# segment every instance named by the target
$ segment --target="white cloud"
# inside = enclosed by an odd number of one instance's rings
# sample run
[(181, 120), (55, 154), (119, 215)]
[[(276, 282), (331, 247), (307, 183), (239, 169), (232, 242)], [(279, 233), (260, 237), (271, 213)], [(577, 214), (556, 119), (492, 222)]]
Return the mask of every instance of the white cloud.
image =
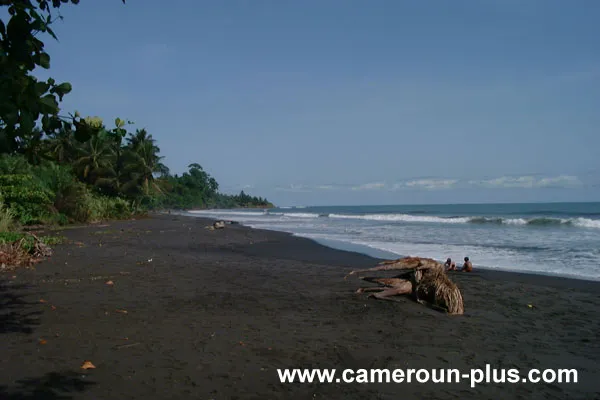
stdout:
[(495, 188), (513, 188), (517, 187), (524, 188), (530, 188), (535, 187), (535, 177), (531, 176), (510, 177), (502, 177), (486, 180), (482, 180), (478, 181), (474, 180), (468, 182), (472, 185), (477, 186), (481, 186)]
[(503, 177), (486, 180), (472, 180), (468, 182), (470, 186), (479, 186), (491, 188), (545, 188), (552, 187), (559, 188), (572, 187), (581, 185), (581, 181), (576, 176), (563, 175), (553, 177), (537, 177), (533, 176)]
[(310, 192), (313, 190), (309, 187), (304, 185), (294, 184), (289, 184), (291, 185), (284, 186), (280, 186), (275, 188), (276, 191), (293, 192)]
[(314, 185), (292, 184), (276, 187), (275, 191), (296, 192), (329, 191), (342, 191), (346, 190), (359, 191), (364, 191), (387, 190), (393, 191), (402, 190), (444, 190), (456, 188), (487, 188), (491, 189), (512, 188), (534, 189), (535, 188), (566, 188), (582, 186), (583, 184), (578, 177), (564, 174), (556, 176), (535, 176), (531, 175), (515, 176), (504, 176), (495, 178), (476, 180), (463, 180), (447, 178), (424, 178), (401, 181), (391, 185), (381, 182), (374, 182), (350, 185), (348, 184), (326, 184)]
[(382, 189), (386, 187), (386, 184), (381, 182), (374, 182), (372, 183), (368, 183), (352, 187), (352, 190), (378, 190)]
[(320, 185), (316, 187), (316, 189), (323, 190), (333, 190), (338, 189), (341, 187), (334, 185)]
[(550, 178), (544, 178), (538, 181), (538, 187), (571, 187), (580, 186), (583, 184), (578, 177), (574, 176), (564, 175), (559, 176)]
[(415, 189), (424, 189), (429, 190), (444, 189), (448, 189), (454, 187), (459, 181), (455, 179), (419, 179), (417, 180), (411, 180), (403, 183), (397, 184), (399, 188), (404, 187)]

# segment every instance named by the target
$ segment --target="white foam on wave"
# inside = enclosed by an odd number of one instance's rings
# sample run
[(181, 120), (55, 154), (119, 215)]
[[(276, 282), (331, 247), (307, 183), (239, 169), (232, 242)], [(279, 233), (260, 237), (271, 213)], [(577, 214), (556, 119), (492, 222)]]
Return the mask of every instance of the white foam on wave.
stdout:
[(372, 214), (362, 215), (340, 214), (330, 214), (329, 217), (335, 219), (364, 220), (370, 221), (393, 222), (431, 223), (454, 224), (479, 223), (493, 223), (507, 225), (523, 226), (528, 225), (534, 226), (555, 225), (575, 226), (575, 227), (600, 229), (600, 220), (596, 220), (587, 218), (551, 218), (541, 217), (528, 219), (522, 218), (479, 217), (443, 217), (405, 214)]
[(290, 218), (319, 218), (319, 214), (311, 213), (300, 213), (296, 212), (284, 213), (270, 212), (266, 215), (278, 216), (282, 216)]
[(376, 214), (358, 215), (336, 214), (330, 214), (329, 217), (339, 219), (356, 219), (374, 221), (388, 221), (421, 222), (444, 223), (467, 223), (470, 221), (470, 217), (460, 217), (446, 218), (431, 216), (418, 216), (407, 214)]
[(212, 209), (214, 210), (191, 210), (187, 212), (197, 215), (216, 216), (229, 216), (252, 217), (276, 217), (299, 218), (319, 218), (320, 215), (315, 213), (287, 212), (272, 212), (267, 210), (265, 211), (246, 211), (224, 210)]
[(189, 210), (188, 213), (202, 215), (228, 215), (251, 216), (262, 216), (267, 214), (263, 211), (260, 212), (254, 211), (242, 211), (220, 210)]
[[(366, 226), (357, 223), (361, 218), (346, 219), (330, 220), (326, 218), (317, 218), (319, 214), (309, 213), (273, 213), (277, 215), (253, 211), (215, 210), (199, 210), (190, 214), (200, 216), (215, 216), (219, 218), (233, 217), (242, 224), (255, 228), (288, 232), (293, 234), (318, 240), (332, 240), (362, 247), (358, 252), (364, 252), (365, 246), (372, 249), (404, 256), (411, 255), (429, 257), (441, 260), (451, 257), (459, 264), (464, 256), (469, 256), (477, 267), (510, 271), (539, 273), (565, 276), (565, 271), (569, 271), (571, 277), (600, 280), (600, 271), (597, 267), (600, 254), (595, 252), (585, 253), (578, 251), (577, 255), (582, 262), (567, 265), (565, 259), (546, 252), (537, 252), (529, 254), (518, 247), (512, 248), (508, 246), (504, 248), (494, 245), (494, 235), (491, 242), (475, 237), (471, 238), (472, 245), (455, 243), (444, 239), (441, 243), (422, 243), (419, 235), (410, 234), (414, 229), (394, 225)], [(600, 221), (584, 218), (568, 219), (568, 226), (580, 226), (584, 228), (600, 228)], [(581, 240), (593, 241), (597, 239), (598, 231), (594, 229), (580, 229), (579, 233)], [(562, 238), (568, 238), (555, 230), (544, 234), (546, 239), (551, 238), (553, 243)], [(528, 225), (530, 220), (515, 218), (505, 220), (515, 225)], [(509, 230), (518, 236), (528, 234), (524, 230)], [(563, 221), (550, 221), (550, 225), (562, 225)], [(433, 226), (426, 228), (425, 233), (439, 228)], [(404, 216), (400, 214), (378, 214), (384, 216)], [(424, 216), (417, 216), (421, 223)], [(488, 221), (499, 223), (500, 219)], [(507, 236), (508, 232), (498, 233)], [(379, 219), (384, 222), (390, 219)], [(469, 235), (470, 229), (464, 232)], [(438, 217), (431, 218), (446, 220)]]
[(534, 256), (521, 253), (507, 249), (492, 249), (475, 246), (442, 244), (424, 244), (351, 240), (342, 235), (312, 234), (296, 234), (294, 235), (315, 239), (338, 241), (365, 247), (397, 255), (398, 257), (409, 256), (429, 257), (443, 262), (448, 257), (452, 258), (460, 266), (464, 256), (469, 256), (475, 267), (498, 270), (516, 272), (536, 273), (548, 275), (563, 276), (581, 279), (600, 280), (600, 270), (583, 267), (579, 268), (556, 263), (552, 264), (542, 263)]
[(435, 223), (446, 224), (489, 223), (517, 226), (550, 226), (554, 225), (559, 226), (569, 226), (590, 229), (600, 229), (600, 219), (593, 219), (580, 217), (576, 218), (554, 218), (540, 217), (528, 219), (524, 218), (477, 217), (442, 217), (421, 215), (399, 214), (368, 214), (364, 215), (352, 214), (336, 214), (322, 215), (315, 213), (289, 212), (273, 212), (268, 210), (260, 211), (251, 211), (219, 210), (216, 209), (212, 210), (189, 210), (189, 214), (225, 217), (257, 218), (264, 217), (284, 217), (290, 219), (313, 219), (328, 216), (329, 218), (341, 220), (359, 220), (379, 222)]
[(600, 229), (600, 220), (596, 220), (587, 218), (580, 217), (576, 218), (543, 218), (538, 218), (526, 219), (522, 218), (508, 219), (503, 219), (502, 223), (510, 225), (567, 225), (584, 228)]
[(600, 220), (595, 220), (587, 218), (577, 218), (573, 220), (572, 219), (572, 224), (576, 226), (588, 228), (593, 228), (600, 229)]
[(525, 225), (529, 222), (525, 219), (521, 218), (517, 218), (515, 219), (503, 219), (502, 222), (503, 224), (512, 225)]

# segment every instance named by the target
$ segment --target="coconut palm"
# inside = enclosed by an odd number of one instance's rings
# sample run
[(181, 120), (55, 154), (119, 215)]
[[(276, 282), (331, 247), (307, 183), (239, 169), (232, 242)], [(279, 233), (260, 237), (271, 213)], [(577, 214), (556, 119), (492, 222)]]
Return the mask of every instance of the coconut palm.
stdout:
[(25, 156), (28, 162), (32, 165), (39, 165), (44, 159), (46, 155), (46, 147), (43, 142), (43, 133), (39, 128), (34, 128), (30, 134), (24, 135), (18, 138), (18, 142), (19, 146), (18, 151)]
[(125, 165), (125, 171), (129, 178), (126, 189), (129, 192), (136, 191), (132, 184), (137, 183), (137, 191), (144, 195), (148, 195), (152, 191), (162, 193), (162, 190), (155, 180), (155, 174), (168, 175), (168, 169), (161, 161), (164, 157), (158, 155), (160, 151), (159, 147), (155, 145), (155, 140), (149, 135), (145, 129), (138, 130), (127, 139), (128, 143), (127, 150), (124, 156), (126, 160)]
[(77, 156), (73, 164), (76, 172), (80, 180), (89, 184), (95, 185), (101, 179), (109, 179), (115, 177), (115, 153), (114, 142), (109, 136), (106, 131), (102, 130), (92, 136), (89, 140), (77, 147)]
[(64, 130), (60, 130), (59, 132), (50, 136), (47, 142), (47, 146), (48, 156), (60, 164), (70, 163), (76, 154), (76, 147), (71, 132)]

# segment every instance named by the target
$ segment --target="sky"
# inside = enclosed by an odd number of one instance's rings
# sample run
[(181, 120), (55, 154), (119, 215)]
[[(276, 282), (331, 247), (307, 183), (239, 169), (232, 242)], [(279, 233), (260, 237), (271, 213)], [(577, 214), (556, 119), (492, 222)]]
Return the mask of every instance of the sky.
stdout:
[(50, 71), (37, 74), (71, 82), (74, 88), (61, 104), (64, 111), (102, 117), (110, 128), (117, 116), (134, 122), (133, 129), (145, 128), (154, 136), (172, 173), (183, 173), (195, 161), (218, 180), (223, 193), (240, 192), (266, 197), (278, 205), (329, 205), (571, 201), (600, 201), (600, 45), (600, 2), (593, 0), (566, 1), (544, 0), (432, 0), (428, 1), (284, 0), (223, 1), (171, 0), (128, 0), (125, 6), (119, 0), (86, 1), (61, 8), (64, 19), (55, 24), (58, 42), (48, 38), (46, 47), (52, 58)]

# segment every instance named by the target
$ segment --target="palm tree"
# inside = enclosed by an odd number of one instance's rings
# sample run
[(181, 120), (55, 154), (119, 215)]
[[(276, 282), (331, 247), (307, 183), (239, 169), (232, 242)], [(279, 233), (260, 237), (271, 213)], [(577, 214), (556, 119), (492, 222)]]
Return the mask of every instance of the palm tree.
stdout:
[(136, 191), (132, 184), (136, 182), (138, 191), (145, 195), (149, 195), (151, 191), (162, 193), (162, 189), (155, 181), (155, 174), (168, 175), (168, 169), (161, 161), (164, 157), (158, 155), (160, 151), (159, 147), (155, 145), (155, 140), (150, 136), (144, 128), (129, 136), (128, 140), (128, 150), (125, 155), (126, 160), (125, 167), (125, 171), (129, 178), (127, 189), (129, 193)]
[(61, 130), (57, 133), (52, 135), (47, 142), (48, 155), (53, 159), (60, 164), (68, 163), (71, 162), (77, 150), (75, 146), (74, 139), (70, 131), (65, 130)]
[(130, 135), (127, 139), (128, 145), (131, 148), (135, 150), (142, 144), (149, 141), (153, 143), (155, 142), (151, 134), (150, 136), (145, 129), (138, 129), (135, 133)]
[(104, 129), (93, 136), (77, 148), (78, 155), (73, 164), (76, 172), (80, 180), (89, 184), (95, 185), (101, 179), (105, 179), (115, 178), (115, 151), (113, 142)]
[(43, 132), (38, 128), (34, 128), (30, 134), (21, 136), (17, 140), (19, 147), (18, 151), (25, 156), (28, 161), (31, 165), (39, 165), (46, 156), (46, 149), (43, 142)]

